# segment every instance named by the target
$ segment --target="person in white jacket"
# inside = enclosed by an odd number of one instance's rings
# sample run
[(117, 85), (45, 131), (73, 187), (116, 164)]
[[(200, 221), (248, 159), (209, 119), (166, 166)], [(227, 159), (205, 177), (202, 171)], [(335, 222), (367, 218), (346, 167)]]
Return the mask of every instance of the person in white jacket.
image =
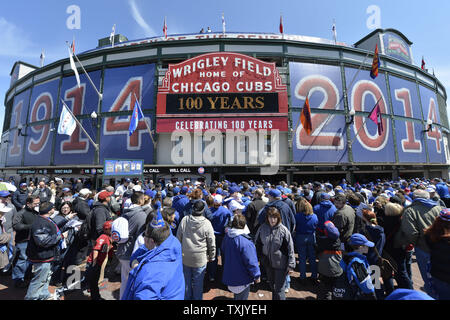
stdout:
[(203, 284), (207, 263), (214, 261), (216, 251), (214, 230), (210, 221), (204, 215), (206, 204), (201, 200), (193, 202), (192, 210), (192, 214), (184, 217), (179, 225), (177, 233), (177, 237), (182, 245), (183, 267), (183, 271), (185, 279), (185, 300), (202, 300), (203, 294)]

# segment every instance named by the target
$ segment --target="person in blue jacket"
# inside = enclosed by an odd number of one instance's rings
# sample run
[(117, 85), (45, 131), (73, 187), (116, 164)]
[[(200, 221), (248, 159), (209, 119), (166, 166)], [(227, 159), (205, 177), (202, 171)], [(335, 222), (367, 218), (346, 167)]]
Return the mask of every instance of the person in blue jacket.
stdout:
[(220, 248), (225, 234), (225, 229), (229, 224), (232, 220), (233, 214), (229, 209), (222, 205), (223, 199), (221, 195), (215, 195), (213, 199), (213, 205), (210, 209), (211, 215), (209, 219), (213, 227), (214, 231), (216, 246), (216, 258), (213, 262), (208, 262), (207, 271), (210, 282), (214, 282), (215, 280), (217, 270), (218, 256), (221, 256)]
[(234, 300), (247, 300), (250, 292), (250, 285), (253, 283), (259, 283), (261, 274), (258, 262), (256, 248), (248, 236), (249, 230), (246, 226), (246, 220), (244, 216), (240, 214), (236, 214), (233, 219), (231, 227), (226, 234), (222, 243), (222, 249), (225, 258), (222, 262), (224, 266), (223, 276), (222, 281), (234, 295)]
[(189, 190), (187, 186), (183, 186), (181, 189), (177, 187), (176, 186), (173, 190), (174, 196), (172, 200), (172, 208), (173, 208), (180, 214), (181, 214), (185, 206), (189, 201), (188, 195), (187, 197), (186, 194)]
[(324, 229), (324, 223), (327, 221), (331, 221), (337, 209), (331, 201), (331, 196), (327, 193), (321, 193), (320, 198), (320, 202), (316, 205), (313, 208), (313, 212), (317, 215), (318, 221), (318, 228), (322, 230)]
[(368, 261), (365, 255), (368, 253), (368, 249), (374, 247), (374, 243), (368, 240), (363, 234), (355, 233), (349, 238), (348, 243), (349, 247), (352, 251), (346, 253), (340, 263), (341, 266), (344, 272), (343, 276), (347, 284), (348, 292), (345, 299), (356, 300), (376, 300), (375, 289), (370, 274)]
[(300, 282), (304, 283), (306, 279), (306, 260), (308, 260), (311, 268), (311, 281), (315, 284), (317, 284), (317, 267), (315, 249), (316, 241), (315, 232), (318, 225), (318, 218), (313, 212), (312, 205), (304, 198), (297, 201), (296, 208), (297, 212), (295, 216), (296, 224), (296, 229), (295, 237), (296, 247), (299, 259)]
[(295, 227), (295, 214), (289, 206), (289, 205), (281, 200), (281, 192), (276, 189), (270, 189), (267, 194), (269, 201), (266, 205), (261, 211), (258, 217), (258, 221), (261, 226), (266, 220), (266, 213), (270, 207), (275, 207), (280, 212), (282, 220), (282, 224), (290, 231), (291, 235), (294, 233)]
[(185, 290), (185, 282), (183, 272), (181, 245), (177, 238), (172, 235), (170, 228), (158, 211), (157, 218), (152, 220), (147, 227), (144, 236), (145, 244), (140, 247), (136, 251), (130, 258), (131, 267), (133, 268), (130, 272), (122, 300), (184, 300)]
[(450, 206), (450, 193), (447, 184), (440, 179), (439, 178), (435, 178), (432, 182), (436, 187), (436, 191), (440, 197), (444, 202), (446, 207), (449, 208)]

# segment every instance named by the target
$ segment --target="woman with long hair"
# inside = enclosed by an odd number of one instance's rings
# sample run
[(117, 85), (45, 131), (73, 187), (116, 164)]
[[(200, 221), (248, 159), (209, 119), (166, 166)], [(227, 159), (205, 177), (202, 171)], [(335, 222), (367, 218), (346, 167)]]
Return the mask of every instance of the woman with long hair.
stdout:
[(318, 227), (318, 219), (317, 215), (313, 213), (312, 205), (303, 197), (296, 202), (296, 216), (295, 214), (296, 225), (295, 242), (299, 260), (300, 281), (303, 283), (306, 279), (306, 262), (308, 259), (311, 269), (311, 279), (315, 284), (317, 281), (317, 267), (315, 249), (316, 240), (315, 235), (316, 228)]
[(430, 272), (432, 279), (432, 287), (436, 298), (440, 300), (450, 300), (450, 268), (449, 270), (450, 262), (450, 209), (444, 208), (431, 226), (425, 230), (425, 235), (427, 243), (430, 248)]

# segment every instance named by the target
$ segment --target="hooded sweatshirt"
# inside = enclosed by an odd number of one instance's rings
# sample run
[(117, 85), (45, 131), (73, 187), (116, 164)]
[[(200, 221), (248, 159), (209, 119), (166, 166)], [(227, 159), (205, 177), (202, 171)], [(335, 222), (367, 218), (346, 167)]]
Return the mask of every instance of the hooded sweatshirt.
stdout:
[(258, 262), (256, 250), (255, 246), (248, 236), (249, 231), (247, 228), (243, 229), (238, 229), (230, 228), (228, 231), (222, 243), (222, 248), (223, 256), (227, 258), (224, 259), (224, 268), (222, 281), (225, 285), (232, 286), (240, 286), (247, 285), (259, 278), (261, 274)]
[(146, 218), (147, 216), (141, 206), (133, 205), (128, 208), (124, 210), (122, 217), (128, 220), (128, 230), (129, 234), (128, 239), (125, 243), (118, 244), (117, 250), (116, 254), (117, 258), (124, 260), (129, 260), (133, 251), (135, 242), (138, 236), (144, 231)]
[(177, 237), (182, 245), (183, 264), (188, 267), (197, 268), (205, 266), (209, 260), (214, 260), (216, 252), (214, 230), (210, 221), (204, 216), (187, 215), (182, 220), (177, 231)]
[(329, 220), (331, 221), (337, 209), (334, 205), (330, 200), (325, 200), (313, 207), (313, 212), (317, 215), (318, 219), (318, 226), (319, 230), (324, 228), (324, 223)]
[(138, 266), (130, 271), (127, 284), (121, 300), (184, 300), (185, 288), (181, 251), (181, 246), (178, 240), (172, 234), (159, 246), (149, 251), (145, 246), (141, 246), (133, 255), (130, 259), (138, 261)]

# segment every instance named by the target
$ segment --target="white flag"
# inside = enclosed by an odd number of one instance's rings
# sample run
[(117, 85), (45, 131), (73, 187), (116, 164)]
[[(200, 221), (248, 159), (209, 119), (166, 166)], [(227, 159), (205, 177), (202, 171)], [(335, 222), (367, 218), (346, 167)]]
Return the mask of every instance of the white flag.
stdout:
[(225, 26), (225, 22), (224, 13), (222, 13), (222, 22), (223, 34), (225, 34), (225, 30), (226, 30)]
[(80, 78), (76, 67), (74, 62), (71, 49), (69, 47), (69, 56), (71, 68), (74, 71), (78, 86), (79, 89), (81, 87), (80, 82)]
[(58, 134), (63, 134), (71, 136), (76, 128), (77, 124), (71, 113), (66, 108), (65, 104), (63, 104), (63, 107), (61, 112), (60, 119), (58, 127)]
[(114, 42), (115, 32), (115, 28), (116, 26), (115, 23), (112, 29), (112, 31), (110, 35), (110, 41), (112, 45), (113, 48), (114, 46)]
[(333, 24), (332, 29), (335, 45), (337, 42), (337, 34), (335, 22), (333, 20)]
[(40, 56), (40, 66), (43, 67), (44, 63), (45, 56), (44, 51), (43, 49)]

